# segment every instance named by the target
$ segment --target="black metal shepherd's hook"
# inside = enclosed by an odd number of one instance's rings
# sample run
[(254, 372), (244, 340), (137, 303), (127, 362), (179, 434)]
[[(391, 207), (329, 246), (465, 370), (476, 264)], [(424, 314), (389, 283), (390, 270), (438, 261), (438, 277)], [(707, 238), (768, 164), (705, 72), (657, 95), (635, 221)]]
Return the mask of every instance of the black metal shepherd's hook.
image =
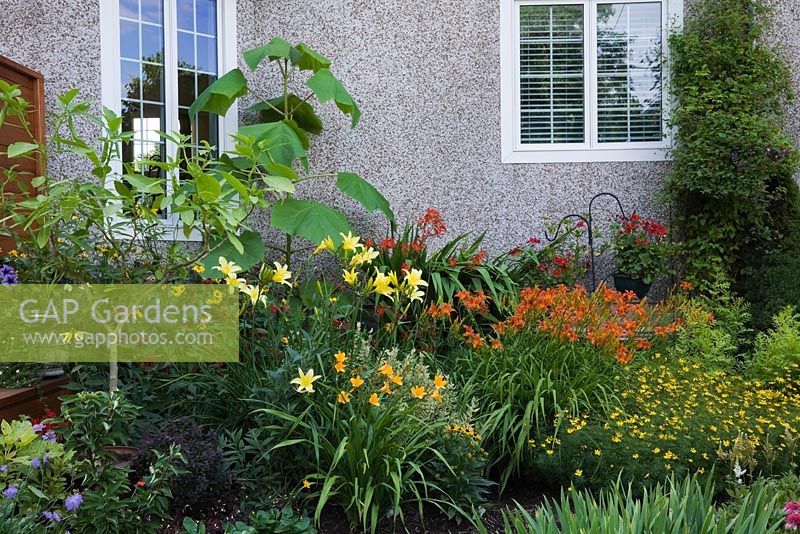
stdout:
[(588, 210), (588, 216), (584, 216), (579, 214), (569, 214), (563, 217), (556, 226), (555, 232), (552, 239), (545, 230), (545, 237), (550, 243), (559, 238), (562, 226), (571, 219), (577, 219), (583, 221), (587, 227), (587, 231), (590, 255), (591, 277), (591, 290), (596, 291), (596, 275), (594, 245), (593, 215), (592, 211), (595, 200), (601, 197), (606, 196), (613, 198), (616, 202), (622, 217), (626, 219), (626, 216), (620, 200), (615, 194), (608, 192), (602, 192), (597, 194), (590, 200)]

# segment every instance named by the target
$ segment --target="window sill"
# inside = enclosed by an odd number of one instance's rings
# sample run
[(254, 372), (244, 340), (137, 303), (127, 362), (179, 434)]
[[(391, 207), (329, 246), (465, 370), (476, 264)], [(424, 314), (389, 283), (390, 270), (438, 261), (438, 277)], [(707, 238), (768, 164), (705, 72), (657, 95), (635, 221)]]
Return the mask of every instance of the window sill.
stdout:
[(523, 163), (572, 163), (595, 162), (634, 162), (657, 161), (670, 161), (669, 148), (624, 148), (620, 149), (600, 149), (588, 150), (584, 149), (558, 150), (513, 150), (502, 154), (502, 163), (514, 164)]

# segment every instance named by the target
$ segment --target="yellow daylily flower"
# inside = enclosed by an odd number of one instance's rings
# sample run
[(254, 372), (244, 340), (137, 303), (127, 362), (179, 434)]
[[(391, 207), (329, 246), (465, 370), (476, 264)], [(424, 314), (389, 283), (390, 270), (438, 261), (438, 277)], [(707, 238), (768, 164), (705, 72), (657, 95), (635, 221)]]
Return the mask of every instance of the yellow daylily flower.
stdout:
[(371, 247), (365, 249), (360, 253), (354, 255), (350, 262), (350, 266), (359, 266), (363, 264), (371, 264), (373, 260), (379, 256), (379, 252), (376, 251)]
[(363, 247), (358, 236), (353, 236), (351, 231), (345, 237), (345, 234), (340, 232), (340, 236), (343, 238), (342, 249), (346, 251), (354, 251)]
[(382, 366), (377, 369), (379, 373), (380, 373), (388, 377), (390, 377), (394, 375), (393, 367), (388, 363), (384, 363)]
[(237, 278), (235, 274), (234, 275), (226, 277), (225, 281), (227, 285), (239, 287), (245, 284), (246, 284), (246, 280), (241, 278)]
[(349, 271), (345, 270), (343, 272), (343, 279), (348, 285), (353, 286), (357, 283), (359, 273), (355, 271), (355, 267)]
[(218, 260), (219, 264), (218, 266), (214, 266), (213, 269), (221, 272), (224, 277), (229, 278), (236, 278), (236, 274), (242, 271), (241, 267), (237, 266), (235, 262), (229, 261), (224, 257), (220, 256)]
[(282, 265), (278, 262), (274, 262), (275, 271), (271, 278), (273, 282), (278, 283), (284, 284), (291, 287), (289, 280), (292, 276), (292, 273), (288, 269), (287, 265)]
[(437, 389), (444, 388), (447, 384), (447, 382), (441, 374), (436, 374), (434, 378), (434, 385)]
[(412, 268), (404, 277), (404, 281), (407, 285), (411, 287), (428, 286), (428, 283), (422, 279), (422, 270)]
[(239, 286), (239, 291), (249, 297), (252, 305), (256, 305), (259, 301), (264, 299), (264, 297), (261, 293), (261, 288), (256, 285), (252, 285), (244, 284)]
[(442, 402), (443, 399), (438, 388), (436, 388), (430, 393), (430, 397), (437, 402)]
[(351, 397), (349, 393), (345, 391), (340, 391), (337, 398), (337, 402), (341, 403), (342, 404), (346, 404), (350, 402)]
[(369, 403), (374, 406), (377, 407), (381, 406), (380, 405), (380, 401), (378, 396), (377, 393), (372, 393), (372, 394), (369, 399)]
[(320, 253), (325, 250), (332, 252), (335, 250), (335, 246), (330, 236), (328, 236), (317, 246), (314, 252), (315, 255)]
[(362, 386), (364, 382), (359, 375), (355, 377), (351, 378), (350, 379), (351, 384), (354, 389), (357, 389)]
[(301, 368), (298, 368), (298, 376), (289, 383), (298, 385), (297, 392), (301, 393), (305, 392), (314, 393), (313, 382), (320, 378), (320, 375), (314, 375), (313, 368), (309, 369), (307, 373), (304, 373)]
[(391, 276), (388, 276), (380, 272), (376, 269), (375, 277), (372, 282), (372, 291), (377, 294), (385, 296), (391, 299), (394, 290), (391, 286), (392, 280)]

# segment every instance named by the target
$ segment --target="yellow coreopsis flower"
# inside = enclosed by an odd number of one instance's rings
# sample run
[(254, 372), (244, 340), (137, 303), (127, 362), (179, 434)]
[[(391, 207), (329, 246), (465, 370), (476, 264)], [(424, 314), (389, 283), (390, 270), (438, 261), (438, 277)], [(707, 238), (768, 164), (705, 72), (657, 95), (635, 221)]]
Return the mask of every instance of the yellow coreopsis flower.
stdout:
[(330, 236), (328, 236), (317, 246), (314, 252), (315, 255), (320, 253), (325, 250), (332, 252), (335, 250), (335, 246)]
[(580, 477), (582, 477), (583, 473), (584, 472), (580, 469), (577, 469), (575, 472), (575, 476)]
[(206, 268), (202, 265), (197, 264), (199, 265), (194, 265), (192, 268), (193, 271), (199, 274), (200, 274), (204, 273), (206, 269), (204, 269)]
[(304, 373), (301, 368), (298, 368), (298, 376), (289, 383), (298, 385), (297, 392), (301, 393), (305, 392), (314, 393), (313, 382), (320, 378), (320, 375), (314, 375), (313, 368), (309, 369), (307, 373)]
[(422, 386), (416, 386), (411, 389), (412, 394), (415, 398), (420, 399), (424, 398), (425, 394), (425, 388)]
[(345, 391), (340, 391), (337, 398), (337, 402), (341, 403), (342, 404), (346, 404), (350, 402), (351, 397), (349, 393)]
[(288, 265), (282, 265), (278, 262), (274, 262), (275, 271), (271, 278), (273, 282), (278, 283), (284, 284), (291, 287), (289, 280), (293, 274), (288, 270)]
[(358, 282), (358, 277), (359, 273), (354, 268), (349, 271), (345, 270), (343, 272), (343, 279), (348, 285), (353, 286)]
[(229, 278), (237, 278), (236, 274), (242, 270), (235, 262), (226, 260), (225, 257), (220, 256), (218, 260), (219, 264), (218, 266), (214, 266), (213, 269), (221, 272), (224, 277)]
[(353, 236), (351, 231), (346, 235), (340, 232), (340, 236), (343, 238), (342, 249), (346, 251), (354, 251), (363, 247), (358, 236)]

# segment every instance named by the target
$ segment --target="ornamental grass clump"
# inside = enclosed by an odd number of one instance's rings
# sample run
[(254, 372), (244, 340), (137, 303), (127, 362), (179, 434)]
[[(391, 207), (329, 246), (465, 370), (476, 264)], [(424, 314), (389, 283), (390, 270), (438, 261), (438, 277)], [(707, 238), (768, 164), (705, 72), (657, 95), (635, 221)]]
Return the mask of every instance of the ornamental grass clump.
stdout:
[(603, 415), (597, 409), (581, 413), (562, 413), (550, 442), (530, 443), (536, 453), (537, 470), (556, 480), (581, 486), (601, 487), (612, 483), (617, 476), (639, 487), (650, 485), (672, 474), (710, 476), (736, 483), (750, 482), (759, 476), (779, 475), (794, 469), (797, 460), (800, 412), (800, 390), (794, 383), (786, 383), (781, 391), (768, 388), (763, 382), (750, 380), (726, 372), (705, 370), (701, 364), (685, 358), (673, 358), (657, 355), (629, 375), (616, 377), (614, 382), (628, 384), (616, 391), (622, 405)]
[(483, 502), (488, 484), (480, 476), (483, 468), (481, 440), (470, 423), (468, 415), (455, 404), (455, 392), (449, 378), (440, 373), (431, 373), (420, 355), (414, 352), (402, 354), (397, 349), (374, 353), (365, 342), (351, 352), (339, 351), (316, 358), (316, 367), (300, 366), (295, 377), (285, 384), (292, 390), (288, 403), (271, 405), (255, 412), (276, 440), (273, 450), (284, 450), (284, 461), (273, 458), (288, 480), (296, 480), (303, 494), (316, 501), (314, 519), (318, 522), (323, 511), (333, 506), (343, 510), (351, 524), (373, 533), (387, 517), (404, 521), (404, 504), (412, 504), (422, 515), (424, 502), (451, 514), (469, 518), (469, 511)]

